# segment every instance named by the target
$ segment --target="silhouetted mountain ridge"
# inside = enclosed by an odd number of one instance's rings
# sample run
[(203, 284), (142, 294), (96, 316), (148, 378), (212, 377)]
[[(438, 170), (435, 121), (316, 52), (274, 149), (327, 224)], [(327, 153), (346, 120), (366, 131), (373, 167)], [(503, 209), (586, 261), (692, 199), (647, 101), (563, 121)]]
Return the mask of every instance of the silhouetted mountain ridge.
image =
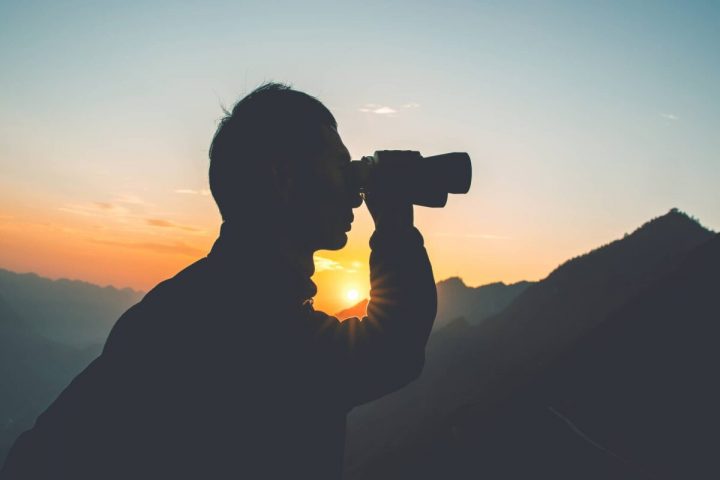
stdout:
[(429, 414), (418, 429), (394, 444), (394, 453), (373, 459), (355, 478), (398, 478), (433, 479), (442, 471), (444, 478), (482, 478), (505, 479), (550, 478), (562, 480), (587, 479), (712, 479), (720, 476), (715, 449), (717, 432), (720, 428), (720, 391), (717, 387), (717, 367), (720, 363), (720, 352), (716, 345), (720, 330), (720, 234), (690, 251), (676, 268), (641, 291), (539, 374), (503, 402), (490, 410), (484, 401), (470, 402), (444, 415)]
[(80, 370), (92, 360), (99, 352), (100, 348), (79, 350), (50, 340), (40, 335), (9, 305), (4, 296), (0, 294), (0, 464), (4, 460), (5, 454), (18, 434), (30, 427), (38, 414), (49, 404)]
[(454, 319), (463, 316), (469, 324), (476, 325), (503, 310), (534, 282), (523, 281), (512, 284), (506, 284), (502, 282), (496, 282), (476, 287), (468, 287), (460, 277), (451, 277), (437, 283), (438, 299), (438, 312), (435, 324), (435, 330), (441, 328)]
[(494, 338), (493, 347), (504, 360), (516, 363), (526, 363), (532, 356), (535, 362), (543, 363), (587, 331), (603, 321), (607, 315), (644, 289), (677, 267), (690, 251), (713, 237), (714, 233), (674, 208), (669, 213), (646, 223), (631, 234), (563, 264), (555, 270), (544, 280), (528, 288), (501, 314), (484, 322), (476, 333), (478, 337)]
[[(508, 402), (513, 403), (527, 386), (583, 337), (592, 332), (614, 312), (676, 269), (694, 249), (713, 238), (714, 234), (675, 209), (667, 214), (648, 222), (631, 234), (563, 264), (542, 281), (527, 288), (506, 309), (476, 326), (441, 335), (442, 329), (434, 333), (428, 346), (426, 367), (421, 378), (403, 390), (355, 411), (350, 419), (348, 478), (404, 478), (419, 474), (421, 478), (436, 478), (442, 471), (429, 468), (422, 474), (411, 467), (403, 468), (411, 458), (419, 459), (432, 453), (419, 446), (410, 455), (404, 446), (426, 441), (440, 449), (452, 448), (447, 444), (436, 445), (438, 427), (445, 436), (453, 433), (443, 430), (447, 418), (464, 406), (472, 405), (473, 418), (486, 422)], [(594, 451), (578, 452), (578, 458), (597, 455)], [(373, 425), (374, 438), (370, 439), (367, 425)], [(530, 415), (528, 422), (541, 418)], [(571, 434), (566, 440), (575, 445)]]
[[(541, 282), (496, 283), (470, 288), (457, 276), (438, 282), (438, 320), (429, 344), (425, 369), (421, 378), (396, 393), (354, 410), (349, 419), (346, 480), (365, 478), (550, 478), (646, 478), (648, 469), (657, 478), (703, 477), (701, 468), (710, 469), (713, 452), (702, 450), (720, 427), (714, 406), (720, 401), (715, 391), (716, 367), (720, 362), (714, 343), (719, 333), (720, 237), (675, 208), (624, 237), (563, 263)], [(0, 462), (13, 439), (97, 353), (116, 317), (141, 298), (142, 293), (65, 280), (53, 281), (30, 274), (17, 274), (0, 269)], [(593, 445), (568, 426), (567, 419), (613, 455)], [(366, 300), (346, 310), (365, 311)]]
[(547, 279), (573, 274), (573, 269), (588, 265), (588, 261), (602, 262), (609, 261), (614, 265), (620, 264), (628, 259), (632, 260), (633, 254), (644, 251), (647, 253), (636, 260), (648, 261), (649, 256), (658, 252), (672, 250), (687, 251), (710, 238), (714, 232), (702, 226), (699, 221), (674, 207), (666, 214), (655, 218), (645, 223), (630, 234), (626, 234), (624, 238), (616, 240), (594, 249), (587, 253), (564, 262), (549, 275)]
[(120, 289), (110, 286), (102, 287), (83, 281), (62, 279), (52, 280), (33, 273), (17, 273), (0, 268), (0, 290), (9, 306), (21, 316), (27, 324), (39, 334), (51, 340), (78, 347), (85, 347), (104, 342), (113, 324), (122, 313), (141, 299), (144, 293), (127, 288)]
[(17, 435), (31, 426), (36, 417), (89, 362), (98, 355), (112, 326), (122, 313), (139, 300), (143, 294), (130, 289), (117, 289), (113, 287), (100, 287), (87, 282), (63, 279), (51, 280), (32, 273), (16, 273), (0, 268), (0, 464)]
[[(438, 310), (433, 330), (437, 330), (443, 328), (450, 322), (459, 317), (464, 317), (469, 324), (478, 324), (507, 307), (513, 300), (530, 286), (534, 282), (523, 281), (508, 285), (502, 282), (496, 282), (476, 287), (468, 287), (460, 277), (451, 277), (437, 282)], [(368, 299), (364, 299), (351, 307), (334, 314), (337, 318), (342, 319), (353, 317), (363, 318), (366, 314)]]

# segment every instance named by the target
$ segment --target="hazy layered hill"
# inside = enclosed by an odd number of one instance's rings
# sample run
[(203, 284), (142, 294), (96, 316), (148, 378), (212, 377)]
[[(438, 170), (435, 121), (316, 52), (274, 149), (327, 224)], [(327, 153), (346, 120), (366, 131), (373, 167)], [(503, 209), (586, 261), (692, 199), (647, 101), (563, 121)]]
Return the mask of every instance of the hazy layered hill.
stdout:
[(46, 408), (75, 375), (81, 371), (100, 351), (99, 345), (95, 348), (78, 349), (52, 341), (36, 333), (33, 328), (18, 315), (1, 294), (0, 297), (0, 464), (4, 459), (7, 451), (19, 434), (30, 427), (39, 413)]
[(447, 425), (447, 417), (464, 406), (472, 405), (472, 410), (490, 415), (543, 374), (549, 365), (602, 323), (614, 312), (681, 265), (691, 251), (713, 238), (714, 234), (683, 213), (674, 210), (651, 221), (625, 237), (563, 264), (544, 280), (527, 288), (502, 312), (475, 326), (460, 320), (434, 332), (429, 343), (426, 366), (421, 378), (407, 388), (354, 411), (350, 420), (348, 463), (348, 478), (403, 478), (412, 474), (403, 470), (415, 453), (423, 456), (431, 453), (420, 448), (409, 457), (405, 447), (421, 441), (435, 442), (434, 431)]
[[(502, 311), (519, 295), (534, 283), (525, 281), (508, 285), (498, 282), (476, 287), (467, 287), (460, 277), (451, 277), (437, 283), (438, 311), (433, 328), (437, 330), (460, 318), (474, 325), (478, 324), (488, 318)], [(336, 318), (343, 319), (355, 316), (361, 318), (366, 315), (368, 299), (365, 299), (355, 305), (335, 314)]]
[(438, 299), (438, 313), (436, 319), (435, 328), (441, 328), (457, 318), (462, 317), (471, 325), (477, 325), (488, 318), (501, 312), (521, 294), (535, 282), (524, 281), (508, 285), (502, 282), (498, 282), (476, 287), (467, 287), (460, 277), (452, 277), (437, 283)]
[(54, 341), (78, 347), (83, 347), (103, 343), (115, 322), (123, 312), (141, 299), (144, 293), (128, 289), (117, 289), (113, 287), (101, 287), (85, 282), (62, 279), (52, 280), (30, 273), (22, 274), (0, 269), (0, 291), (9, 307), (13, 309), (36, 333)]
[(35, 419), (57, 396), (78, 373), (98, 355), (112, 326), (122, 313), (140, 300), (143, 294), (129, 289), (104, 288), (84, 282), (65, 280), (52, 280), (33, 274), (22, 274), (0, 269), (0, 464), (4, 461), (7, 451), (18, 434), (32, 426)]
[(4, 411), (8, 408), (22, 408), (28, 403), (32, 403), (32, 397), (52, 389), (51, 385), (56, 379), (66, 377), (67, 367), (78, 367), (77, 359), (82, 355), (81, 351), (49, 340), (39, 335), (9, 306), (4, 297), (0, 295), (0, 376), (3, 393), (0, 397), (0, 411)]

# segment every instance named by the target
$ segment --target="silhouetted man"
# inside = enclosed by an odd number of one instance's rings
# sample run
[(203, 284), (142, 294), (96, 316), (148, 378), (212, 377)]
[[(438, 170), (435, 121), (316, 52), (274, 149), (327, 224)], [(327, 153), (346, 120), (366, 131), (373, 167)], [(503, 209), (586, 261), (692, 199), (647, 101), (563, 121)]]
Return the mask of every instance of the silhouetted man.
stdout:
[(3, 469), (3, 478), (131, 479), (146, 478), (284, 478), (323, 479), (341, 477), (346, 415), (352, 408), (400, 388), (420, 375), (424, 360), (424, 350), (436, 313), (436, 288), (421, 234), (413, 225), (413, 205), (386, 193), (385, 198), (364, 198), (376, 225), (370, 241), (371, 296), (366, 317), (341, 321), (313, 308), (313, 253), (320, 249), (338, 250), (346, 244), (354, 209), (360, 206), (363, 198), (346, 184), (344, 171), (351, 159), (337, 132), (335, 118), (317, 99), (279, 84), (266, 84), (242, 99), (222, 121), (210, 147), (210, 186), (225, 223), (210, 253), (149, 292), (144, 299), (122, 315), (112, 330), (102, 352), (16, 442)]

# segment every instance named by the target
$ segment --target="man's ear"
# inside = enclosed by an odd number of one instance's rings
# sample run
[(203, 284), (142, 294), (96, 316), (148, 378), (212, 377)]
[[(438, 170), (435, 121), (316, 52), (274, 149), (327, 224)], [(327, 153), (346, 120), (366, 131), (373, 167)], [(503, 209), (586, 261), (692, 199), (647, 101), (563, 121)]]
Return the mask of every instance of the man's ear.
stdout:
[(279, 199), (282, 205), (289, 205), (293, 198), (294, 186), (294, 182), (288, 165), (284, 162), (272, 162), (271, 166), (272, 186), (274, 190), (275, 197)]

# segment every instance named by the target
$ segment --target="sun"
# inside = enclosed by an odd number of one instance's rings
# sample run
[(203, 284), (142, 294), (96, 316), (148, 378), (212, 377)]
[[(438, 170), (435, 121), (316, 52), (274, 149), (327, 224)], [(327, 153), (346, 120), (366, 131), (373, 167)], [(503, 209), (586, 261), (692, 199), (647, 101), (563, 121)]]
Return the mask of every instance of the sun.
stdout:
[(353, 302), (357, 301), (360, 297), (360, 292), (356, 289), (350, 289), (346, 291), (345, 295), (348, 300), (352, 302)]

